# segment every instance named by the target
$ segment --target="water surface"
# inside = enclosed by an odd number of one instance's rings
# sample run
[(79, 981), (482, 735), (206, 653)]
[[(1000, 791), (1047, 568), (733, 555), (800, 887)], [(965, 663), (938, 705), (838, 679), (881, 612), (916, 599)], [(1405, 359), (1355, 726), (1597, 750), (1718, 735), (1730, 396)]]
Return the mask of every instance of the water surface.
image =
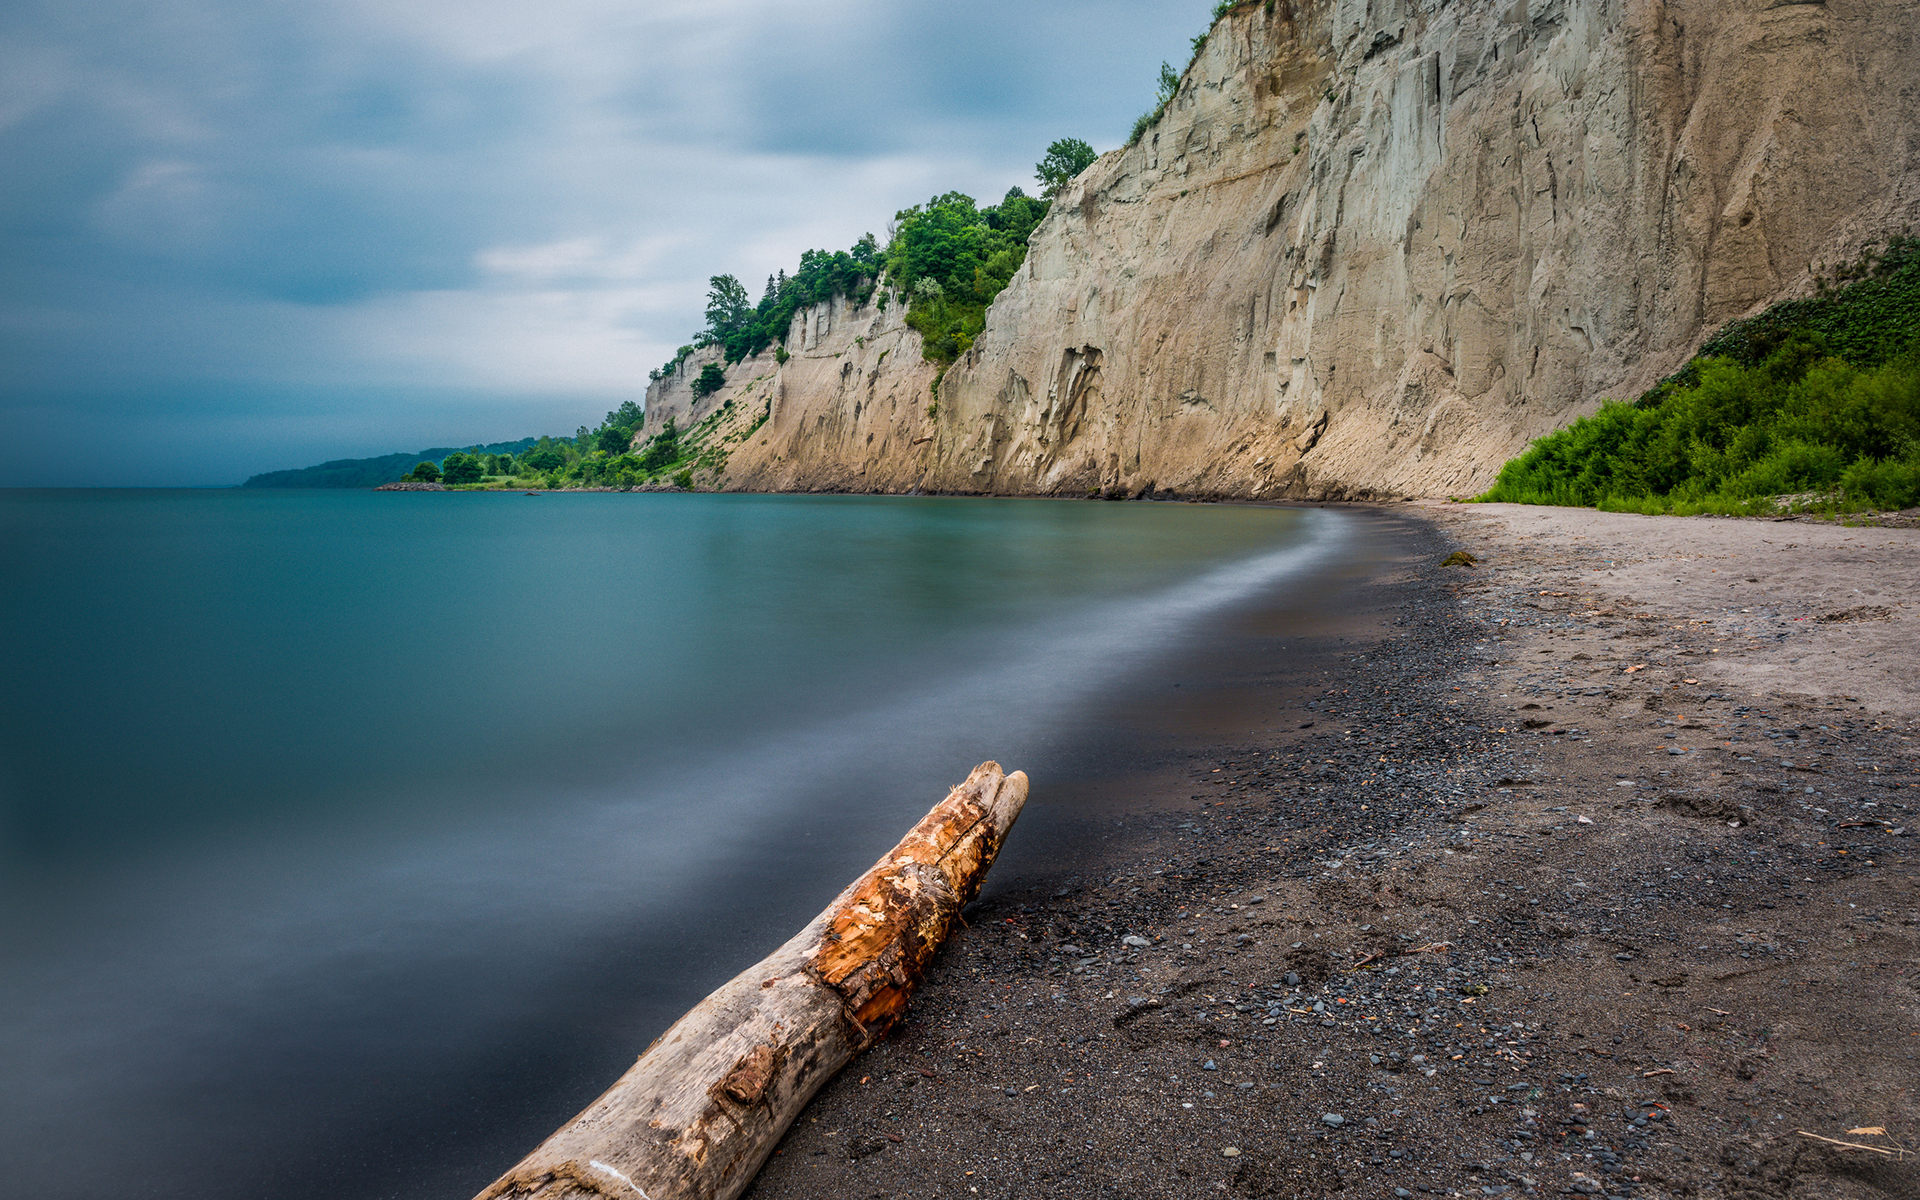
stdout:
[[(0, 743), (0, 1150), (12, 1186), (179, 1198), (469, 1196), (611, 1081), (655, 1034), (702, 994), (786, 938), (984, 758), (1029, 770), (1044, 815), (1050, 784), (1100, 765), (1102, 700), (1143, 686), (1234, 613), (1310, 594), (1355, 546), (1354, 518), (1329, 512), (1247, 507), (916, 498), (231, 492), (0, 492), (0, 613), (8, 633)], [(1045, 860), (1045, 819), (1017, 827), (1009, 855)]]

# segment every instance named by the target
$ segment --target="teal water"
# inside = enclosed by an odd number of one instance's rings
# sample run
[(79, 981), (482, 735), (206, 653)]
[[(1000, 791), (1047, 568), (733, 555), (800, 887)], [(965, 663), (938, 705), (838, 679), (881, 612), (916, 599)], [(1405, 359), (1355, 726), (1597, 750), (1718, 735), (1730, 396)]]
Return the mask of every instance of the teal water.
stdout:
[(467, 1196), (593, 1095), (687, 1004), (785, 938), (982, 759), (1028, 769), (1043, 809), (1049, 780), (1099, 757), (1094, 700), (1148, 676), (1233, 609), (1308, 587), (1354, 536), (1341, 514), (1268, 508), (929, 498), (232, 492), (0, 492), (0, 616), (8, 633), (0, 749), (0, 1157), (19, 1186), (108, 1187), (152, 1197)]

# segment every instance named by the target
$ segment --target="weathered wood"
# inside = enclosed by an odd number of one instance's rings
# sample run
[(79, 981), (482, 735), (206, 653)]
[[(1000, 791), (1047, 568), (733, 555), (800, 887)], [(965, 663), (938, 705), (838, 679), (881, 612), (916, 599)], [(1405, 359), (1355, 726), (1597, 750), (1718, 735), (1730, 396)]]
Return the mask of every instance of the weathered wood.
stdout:
[(829, 1078), (897, 1021), (922, 970), (975, 894), (1027, 796), (1027, 777), (990, 762), (981, 765), (897, 845), (794, 938), (709, 996), (661, 1036), (607, 1092), (483, 1192), (475, 1200), (731, 1200), (743, 1191), (801, 1108)]

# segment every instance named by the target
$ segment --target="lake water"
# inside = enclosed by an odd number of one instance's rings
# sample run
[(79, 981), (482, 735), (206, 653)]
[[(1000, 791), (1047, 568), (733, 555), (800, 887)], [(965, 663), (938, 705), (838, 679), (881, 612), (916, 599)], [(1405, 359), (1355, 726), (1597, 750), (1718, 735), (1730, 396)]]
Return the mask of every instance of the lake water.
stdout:
[(469, 1196), (605, 1087), (680, 1011), (790, 935), (983, 759), (1029, 771), (1036, 789), (1001, 870), (1045, 869), (1082, 781), (1148, 747), (1116, 745), (1109, 700), (1145, 694), (1177, 711), (1183, 662), (1237, 614), (1309, 603), (1370, 536), (1355, 514), (1256, 507), (925, 498), (101, 491), (0, 493), (0, 610), (6, 629), (0, 755), (0, 1151), (9, 1190), (207, 1200)]

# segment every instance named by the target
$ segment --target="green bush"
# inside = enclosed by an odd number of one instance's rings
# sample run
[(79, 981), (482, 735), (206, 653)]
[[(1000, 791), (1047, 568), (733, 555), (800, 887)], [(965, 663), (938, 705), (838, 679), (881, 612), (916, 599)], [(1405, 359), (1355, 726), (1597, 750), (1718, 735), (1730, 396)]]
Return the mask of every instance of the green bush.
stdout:
[(1882, 509), (1904, 509), (1920, 504), (1920, 461), (1887, 461), (1872, 459), (1862, 459), (1847, 467), (1840, 479), (1841, 489), (1848, 499), (1863, 502)]
[(703, 367), (701, 372), (691, 385), (691, 389), (695, 397), (704, 398), (719, 390), (726, 382), (724, 369), (718, 363), (708, 363)]
[(691, 470), (684, 470), (672, 475), (672, 483), (681, 489), (690, 491), (694, 488)]
[(424, 461), (417, 464), (406, 478), (410, 481), (431, 483), (441, 481), (441, 470), (434, 462)]
[(637, 464), (640, 469), (649, 473), (656, 472), (678, 460), (681, 454), (678, 442), (679, 432), (670, 416), (660, 432), (651, 439), (638, 457)]
[(1920, 241), (1898, 239), (1840, 275), (1850, 281), (1810, 299), (1788, 302), (1723, 330), (1703, 345), (1703, 353), (1631, 404), (1607, 402), (1597, 413), (1535, 443), (1504, 467), (1485, 500), (1656, 512), (1752, 512), (1768, 508), (1774, 495), (1839, 492), (1850, 506), (1904, 507), (1915, 503), (1920, 464)]
[(1027, 196), (1017, 187), (1010, 190), (999, 205), (981, 209), (970, 196), (951, 192), (896, 214), (896, 234), (885, 255), (887, 279), (904, 293), (909, 304), (906, 323), (922, 334), (924, 357), (945, 365), (967, 351), (984, 327), (986, 308), (1024, 263), (1027, 239), (1048, 210), (1049, 201)]

